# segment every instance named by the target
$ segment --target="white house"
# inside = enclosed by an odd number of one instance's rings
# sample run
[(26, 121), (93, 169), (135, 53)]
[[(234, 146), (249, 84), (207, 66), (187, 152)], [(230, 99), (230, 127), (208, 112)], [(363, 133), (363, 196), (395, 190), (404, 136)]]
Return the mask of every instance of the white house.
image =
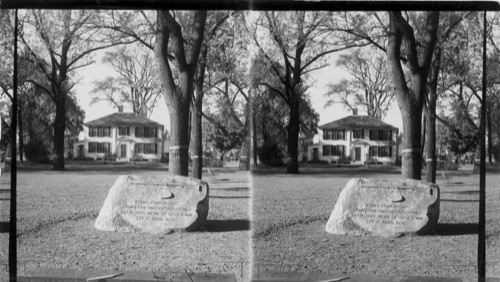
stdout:
[(74, 156), (79, 157), (89, 157), (95, 159), (103, 158), (107, 155), (114, 155), (118, 160), (129, 161), (133, 158), (152, 159), (160, 159), (161, 155), (164, 150), (163, 129), (163, 125), (134, 113), (126, 113), (120, 112), (111, 114), (84, 124), (84, 131), (79, 140), (74, 145)]
[(394, 163), (396, 159), (398, 150), (396, 140), (398, 133), (398, 128), (369, 116), (359, 116), (355, 110), (353, 115), (328, 123), (319, 126), (318, 131), (319, 135), (318, 142), (308, 146), (308, 160), (317, 161), (339, 162), (350, 159), (350, 163), (364, 164), (368, 162), (389, 163)]

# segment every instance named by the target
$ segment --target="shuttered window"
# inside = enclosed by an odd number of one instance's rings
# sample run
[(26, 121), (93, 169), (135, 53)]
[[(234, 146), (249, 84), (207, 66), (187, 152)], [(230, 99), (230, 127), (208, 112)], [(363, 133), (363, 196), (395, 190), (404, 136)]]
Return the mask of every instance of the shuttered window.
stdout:
[(110, 153), (111, 149), (111, 143), (107, 142), (89, 142), (89, 153)]

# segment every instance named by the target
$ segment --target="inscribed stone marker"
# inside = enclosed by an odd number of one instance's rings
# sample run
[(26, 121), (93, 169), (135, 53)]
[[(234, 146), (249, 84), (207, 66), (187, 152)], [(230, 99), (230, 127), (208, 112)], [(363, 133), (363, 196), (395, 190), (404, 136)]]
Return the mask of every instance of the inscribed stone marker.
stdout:
[(198, 230), (204, 226), (209, 207), (209, 191), (208, 184), (204, 181), (193, 178), (180, 176), (165, 176), (161, 177), (130, 175), (119, 176), (109, 193), (95, 223), (95, 228), (107, 231), (162, 233), (167, 233), (174, 230), (184, 230), (189, 231)]
[(370, 235), (387, 237), (398, 236), (405, 234), (426, 234), (433, 231), (436, 227), (439, 216), (439, 188), (435, 184), (409, 179), (397, 179), (393, 180), (377, 179), (355, 178), (350, 180), (342, 191), (325, 228), (327, 232), (335, 234), (358, 235)]

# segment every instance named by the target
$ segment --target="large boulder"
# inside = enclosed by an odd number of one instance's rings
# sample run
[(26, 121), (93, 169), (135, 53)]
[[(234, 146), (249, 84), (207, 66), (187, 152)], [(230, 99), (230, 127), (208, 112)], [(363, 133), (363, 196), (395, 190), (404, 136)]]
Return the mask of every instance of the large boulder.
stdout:
[(168, 176), (161, 177), (130, 175), (119, 176), (109, 193), (95, 223), (95, 228), (107, 231), (161, 233), (168, 233), (175, 230), (193, 231), (203, 228), (209, 210), (209, 188), (206, 182), (194, 178), (179, 176)]
[(438, 185), (411, 179), (378, 179), (354, 178), (349, 181), (341, 193), (326, 225), (325, 231), (333, 234), (360, 235), (395, 237), (407, 234), (427, 234), (433, 232), (436, 228), (439, 216), (439, 204), (440, 194)]

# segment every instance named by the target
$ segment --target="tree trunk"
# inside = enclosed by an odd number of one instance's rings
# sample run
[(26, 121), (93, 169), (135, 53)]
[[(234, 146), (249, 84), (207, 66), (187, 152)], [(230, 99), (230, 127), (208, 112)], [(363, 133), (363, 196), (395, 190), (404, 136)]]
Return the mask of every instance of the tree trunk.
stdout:
[(437, 92), (437, 87), (439, 76), (440, 67), (441, 59), (441, 47), (438, 47), (435, 53), (435, 60), (430, 72), (430, 79), (428, 91), (427, 119), (426, 127), (427, 129), (426, 148), (425, 146), (426, 154), (426, 181), (432, 183), (436, 183), (436, 170), (437, 166), (436, 149), (436, 107), (438, 95)]
[(476, 147), (476, 151), (474, 156), (473, 173), (479, 173), (480, 167), (480, 158), (481, 146), (481, 142), (478, 141), (478, 143)]
[(251, 123), (249, 119), (245, 122), (245, 129), (244, 136), (242, 144), (240, 157), (239, 166), (239, 170), (243, 170), (246, 171), (250, 170), (250, 160), (251, 160), (250, 156), (251, 146)]
[(421, 109), (413, 110), (410, 110), (418, 107), (413, 106), (409, 109), (401, 110), (403, 118), (403, 124), (404, 132), (403, 136), (402, 165), (402, 177), (405, 178), (420, 180), (422, 167), (420, 135), (421, 135), (421, 117), (422, 113)]
[(423, 117), (422, 122), (422, 129), (421, 140), (421, 144), (422, 152), (421, 156), (424, 160), (425, 154), (426, 156), (425, 147), (426, 137), (426, 133), (427, 125), (426, 127), (427, 121), (427, 114), (428, 110), (424, 105), (423, 114), (422, 112)]
[(487, 129), (488, 135), (488, 147), (487, 145), (488, 151), (488, 160), (490, 165), (494, 164), (493, 163), (492, 157), (493, 153), (492, 131), (491, 114), (490, 108), (488, 109), (487, 107), (487, 119), (488, 131)]
[(288, 144), (287, 169), (287, 173), (294, 174), (299, 173), (298, 166), (298, 141), (300, 126), (300, 100), (296, 99), (290, 103), (290, 113), (288, 127), (287, 129), (288, 133)]
[[(424, 27), (425, 31), (422, 42), (416, 42), (414, 37), (415, 31), (402, 16), (400, 11), (389, 11), (390, 21), (390, 25), (389, 38), (387, 48), (387, 59), (389, 75), (393, 85), (398, 105), (401, 111), (404, 131), (403, 137), (402, 164), (402, 177), (405, 178), (420, 180), (422, 171), (422, 151), (421, 147), (422, 111), (427, 87), (427, 77), (432, 59), (434, 47), (436, 42), (439, 19), (439, 12), (427, 12), (427, 16)], [(409, 86), (401, 65), (401, 50), (403, 41), (409, 74)], [(418, 44), (422, 47), (417, 48)]]
[(258, 159), (257, 148), (258, 150), (257, 137), (257, 127), (256, 122), (255, 111), (252, 111), (252, 134), (253, 148), (252, 152), (254, 165), (257, 166)]
[[(170, 174), (188, 176), (189, 144), (190, 140), (189, 129), (190, 119), (189, 119), (191, 99), (194, 91), (194, 78), (200, 52), (206, 20), (207, 11), (199, 11), (195, 12), (193, 20), (192, 41), (191, 39), (192, 47), (187, 53), (184, 47), (184, 40), (181, 27), (174, 17), (167, 10), (159, 10), (157, 13), (157, 23), (158, 25), (154, 50), (157, 59), (157, 63), (159, 78), (163, 86), (163, 95), (169, 110), (171, 129), (169, 170)], [(170, 66), (169, 57), (174, 54), (178, 76), (175, 80)]]
[[(188, 176), (189, 164), (189, 133), (188, 129), (189, 125), (189, 115), (190, 101), (184, 97), (182, 97), (182, 93), (176, 93), (174, 98), (169, 99), (165, 97), (169, 111), (170, 115), (171, 135), (169, 153), (169, 170), (170, 174)], [(181, 92), (180, 88), (176, 88), (177, 92)], [(166, 93), (164, 96), (168, 96)]]
[[(481, 160), (481, 152), (483, 144), (481, 143), (481, 125), (482, 127), (481, 123), (478, 129), (477, 127), (477, 134), (478, 138), (477, 143), (476, 150), (474, 158), (473, 173), (478, 173), (480, 172)], [(481, 108), (479, 108), (479, 116), (481, 116)], [(483, 106), (481, 101), (481, 107)], [(484, 144), (485, 145), (486, 145), (486, 141)], [(481, 119), (480, 124), (482, 121)]]
[(192, 132), (193, 136), (192, 153), (192, 162), (193, 166), (192, 171), (192, 177), (202, 179), (203, 155), (202, 132), (202, 94), (203, 90), (202, 87), (203, 81), (201, 81), (201, 86), (199, 82), (195, 84), (195, 93), (196, 99), (194, 103), (194, 109), (192, 115)]
[(22, 107), (21, 105), (18, 109), (18, 119), (19, 137), (19, 152), (20, 162), (22, 163), (24, 162), (23, 155), (24, 151), (24, 147), (23, 128), (22, 109)]
[(53, 127), (54, 127), (54, 144), (55, 156), (53, 164), (53, 170), (60, 171), (65, 170), (64, 155), (64, 148), (66, 121), (66, 109), (65, 105), (66, 95), (58, 95), (58, 100), (56, 104), (56, 112), (55, 119)]
[(252, 118), (253, 120), (252, 101), (252, 88), (248, 92), (248, 97), (245, 109), (245, 113), (244, 136), (241, 150), (239, 166), (239, 170), (243, 170), (247, 171), (250, 170), (251, 153), (252, 139), (252, 133), (253, 125)]
[(427, 123), (426, 125), (427, 129), (426, 148), (425, 146), (426, 154), (426, 181), (432, 183), (436, 183), (436, 168), (437, 164), (436, 153), (436, 107), (437, 93), (431, 89), (429, 92), (429, 101), (427, 109)]

